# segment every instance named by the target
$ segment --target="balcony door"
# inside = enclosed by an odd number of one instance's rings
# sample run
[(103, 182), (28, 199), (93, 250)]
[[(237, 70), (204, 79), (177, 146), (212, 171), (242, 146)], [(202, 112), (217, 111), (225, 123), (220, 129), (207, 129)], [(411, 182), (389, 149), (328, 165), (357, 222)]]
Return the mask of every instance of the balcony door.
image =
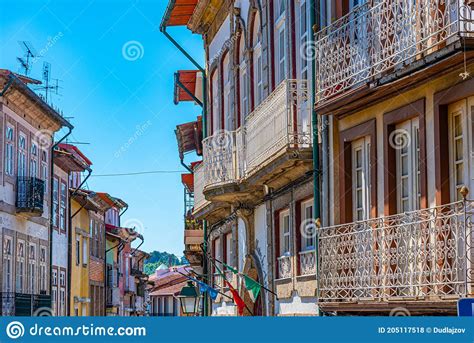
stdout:
[(390, 141), (396, 151), (396, 166), (397, 188), (397, 207), (398, 213), (410, 212), (420, 209), (420, 202), (421, 198), (420, 183), (421, 176), (420, 167), (420, 153), (419, 130), (419, 122), (417, 117), (397, 125), (394, 135)]
[(371, 206), (370, 191), (371, 184), (370, 183), (370, 144), (371, 146), (370, 138), (367, 136), (352, 142), (352, 187), (353, 221), (359, 221), (369, 219)]

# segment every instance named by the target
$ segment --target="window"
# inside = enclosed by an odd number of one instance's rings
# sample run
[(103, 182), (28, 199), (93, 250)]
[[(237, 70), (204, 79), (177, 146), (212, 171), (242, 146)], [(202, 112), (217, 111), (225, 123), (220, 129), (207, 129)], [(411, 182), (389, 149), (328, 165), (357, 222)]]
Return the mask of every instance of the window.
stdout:
[[(58, 304), (57, 297), (58, 297), (57, 286), (52, 286), (52, 290), (51, 305), (52, 309), (54, 313), (54, 315), (58, 315), (58, 307), (57, 309)], [(54, 275), (54, 270), (53, 273)]]
[(64, 288), (60, 288), (59, 299), (59, 316), (64, 316), (66, 315), (65, 311), (66, 307), (66, 292)]
[(369, 165), (370, 157), (370, 141), (369, 137), (366, 137), (353, 142), (352, 145), (352, 174), (353, 210), (353, 218), (357, 221), (369, 219), (370, 211), (370, 169)]
[(301, 213), (302, 225), (305, 226), (300, 228), (302, 234), (301, 237), (302, 240), (301, 245), (303, 251), (311, 250), (315, 250), (315, 239), (316, 229), (313, 218), (313, 199), (306, 201), (301, 204)]
[(37, 294), (37, 274), (36, 253), (36, 245), (30, 243), (28, 249), (28, 284), (29, 292), (32, 294)]
[(5, 133), (5, 173), (8, 175), (13, 176), (14, 170), (14, 129), (13, 127), (8, 125), (6, 128)]
[(12, 292), (13, 261), (13, 255), (12, 257), (13, 252), (12, 249), (13, 241), (12, 237), (4, 236), (3, 245), (3, 290), (6, 292)]
[(398, 125), (395, 132), (396, 136), (389, 141), (401, 143), (396, 148), (397, 199), (398, 211), (400, 213), (416, 210), (420, 208), (420, 204), (421, 194), (419, 185), (421, 176), (419, 164), (420, 158), (419, 132), (418, 123), (418, 117)]
[(276, 76), (277, 84), (281, 83), (286, 77), (286, 40), (285, 17), (285, 0), (279, 0), (276, 5), (275, 10), (276, 11), (275, 16), (275, 46), (276, 67)]
[(52, 217), (54, 227), (58, 227), (58, 219), (59, 199), (59, 182), (58, 178), (55, 177), (53, 181), (53, 219)]
[[(307, 5), (306, 0), (302, 0), (299, 7), (300, 11), (299, 32), (300, 40), (299, 38), (300, 44), (300, 50), (307, 48), (308, 36), (308, 20)], [(300, 53), (300, 71), (301, 79), (304, 80), (308, 79), (308, 61), (307, 54)]]
[(48, 192), (49, 187), (48, 182), (48, 155), (46, 150), (42, 150), (41, 155), (41, 179), (44, 180), (45, 186), (45, 194), (49, 193)]
[(228, 52), (223, 59), (223, 80), (224, 90), (223, 105), (225, 121), (225, 129), (229, 130), (233, 130), (233, 115), (231, 109), (231, 97), (230, 99), (231, 93), (231, 72), (229, 54)]
[(21, 293), (25, 291), (24, 277), (25, 279), (25, 242), (20, 240), (18, 240), (17, 247), (17, 255), (16, 276), (16, 292)]
[(46, 259), (46, 247), (42, 246), (40, 248), (39, 264), (40, 262), (39, 278), (40, 294), (42, 293), (46, 293), (47, 289), (47, 273), (46, 264), (47, 266)]
[(232, 258), (232, 233), (228, 233), (225, 237), (226, 241), (225, 240), (226, 248), (225, 254), (226, 253), (225, 259), (225, 263), (231, 266), (232, 266), (233, 263)]
[(218, 73), (214, 72), (211, 77), (212, 95), (212, 127), (214, 131), (220, 130), (221, 128), (220, 122), (219, 103), (219, 99), (218, 78)]
[(82, 241), (83, 245), (82, 260), (83, 265), (86, 266), (88, 263), (88, 249), (87, 238), (83, 237)]
[(245, 59), (245, 38), (240, 36), (239, 59), (239, 75), (240, 97), (240, 106), (241, 122), (243, 122), (249, 110), (248, 101), (249, 92), (248, 88), (247, 71), (247, 67)]
[(465, 114), (465, 106), (464, 101), (459, 104), (462, 106), (451, 106), (449, 127), (450, 135), (450, 173), (452, 176), (451, 189), (452, 195), (452, 199), (457, 200), (462, 200), (462, 196), (460, 193), (460, 189), (465, 185), (465, 149), (466, 139), (462, 128), (466, 125)]
[(18, 138), (18, 177), (22, 177), (27, 175), (27, 168), (26, 163), (27, 163), (26, 159), (27, 153), (27, 140), (26, 136), (22, 133), (21, 132)]
[(261, 42), (260, 19), (258, 12), (254, 20), (253, 35), (253, 56), (254, 74), (253, 81), (255, 84), (255, 95), (254, 93), (255, 101), (255, 106), (259, 105), (263, 99), (263, 66)]
[(290, 255), (290, 215), (289, 210), (285, 210), (280, 213), (280, 252), (281, 257), (282, 256), (286, 256)]
[(60, 206), (60, 211), (59, 220), (60, 230), (65, 232), (66, 228), (66, 212), (67, 192), (67, 185), (65, 182), (61, 182)]
[(80, 261), (81, 243), (81, 238), (79, 234), (76, 234), (76, 265), (78, 266), (80, 265)]
[(36, 143), (32, 143), (31, 148), (30, 170), (30, 176), (33, 177), (37, 177), (38, 175), (38, 147)]

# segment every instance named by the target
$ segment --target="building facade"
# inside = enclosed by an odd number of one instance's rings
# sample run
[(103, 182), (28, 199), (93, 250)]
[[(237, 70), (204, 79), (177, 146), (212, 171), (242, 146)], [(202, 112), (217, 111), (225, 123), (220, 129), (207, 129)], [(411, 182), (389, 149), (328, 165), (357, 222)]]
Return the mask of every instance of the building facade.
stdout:
[[(176, 127), (181, 162), (185, 152), (194, 151), (203, 160), (188, 164), (191, 176), (183, 176), (183, 185), (193, 194), (192, 219), (203, 223), (203, 239), (185, 229), (186, 256), (194, 257), (192, 263), (207, 268), (207, 277), (223, 294), (228, 294), (225, 279), (235, 286), (247, 304), (246, 315), (306, 315), (389, 314), (394, 308), (402, 307), (412, 314), (456, 314), (456, 302), (459, 298), (472, 296), (470, 227), (472, 176), (472, 86), (473, 8), (465, 1), (440, 2), (431, 0), (409, 1), (256, 1), (188, 2), (176, 0), (170, 2), (162, 21), (161, 30), (169, 36), (173, 26), (184, 26), (203, 37), (206, 62), (202, 69), (178, 71), (175, 76), (175, 102), (191, 101), (203, 107), (203, 118)], [(251, 299), (241, 280), (226, 270), (226, 264), (250, 276), (273, 292), (262, 291), (258, 299)], [(212, 315), (236, 315), (236, 307), (224, 296), (219, 296), (207, 308)], [(191, 132), (190, 127), (203, 127), (203, 140)], [(314, 174), (320, 182), (314, 185)]]
[(2, 298), (1, 312), (2, 316), (11, 315), (31, 315), (44, 308), (51, 309), (51, 258), (52, 232), (50, 222), (51, 196), (51, 162), (54, 133), (65, 127), (73, 128), (61, 115), (28, 87), (29, 84), (38, 84), (38, 81), (18, 75), (8, 70), (0, 69), (0, 130), (2, 135), (0, 157), (0, 223), (2, 239), (2, 266), (1, 270)]

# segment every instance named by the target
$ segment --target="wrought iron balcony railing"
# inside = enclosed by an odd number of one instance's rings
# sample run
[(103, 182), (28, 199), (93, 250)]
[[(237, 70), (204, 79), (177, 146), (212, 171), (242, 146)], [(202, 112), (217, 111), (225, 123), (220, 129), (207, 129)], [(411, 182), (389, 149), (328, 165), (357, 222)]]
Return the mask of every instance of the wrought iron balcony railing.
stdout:
[(319, 229), (318, 237), (319, 253), (319, 302), (354, 302), (364, 300), (382, 301), (389, 299), (435, 297), (439, 298), (464, 296), (468, 293), (473, 274), (473, 236), (474, 202), (462, 201), (438, 207)]
[(121, 302), (121, 300), (120, 289), (117, 287), (107, 287), (107, 296), (106, 303), (107, 307), (113, 307), (120, 306)]
[(44, 181), (40, 179), (33, 177), (18, 177), (17, 182), (17, 191), (16, 204), (17, 212), (23, 212), (30, 213), (36, 215), (41, 216), (43, 212), (43, 207), (45, 187)]
[[(203, 141), (203, 158), (202, 169), (195, 170), (195, 205), (197, 209), (204, 203), (199, 192), (201, 186), (200, 182), (204, 182), (203, 190), (209, 187), (226, 185), (232, 183), (238, 183), (272, 161), (287, 149), (311, 148), (312, 140), (309, 90), (307, 80), (285, 80), (249, 115), (244, 126), (235, 131), (218, 131)], [(204, 179), (198, 174), (204, 172)]]
[(311, 147), (312, 140), (311, 131), (311, 111), (308, 80), (290, 80), (282, 82), (249, 116), (245, 126), (245, 175), (249, 175), (270, 162), (275, 157), (285, 149), (306, 148)]
[(51, 295), (33, 294), (27, 294), (11, 292), (0, 292), (1, 303), (0, 314), (2, 316), (30, 316), (37, 315), (52, 314), (51, 303)]
[(452, 0), (371, 0), (360, 6), (356, 7), (353, 11), (317, 33), (315, 48), (316, 67), (315, 74), (317, 89), (317, 103), (323, 103), (330, 98), (387, 73), (393, 71), (440, 50), (461, 37), (474, 36), (474, 12), (464, 1)]
[(238, 158), (238, 153), (242, 150), (241, 139), (241, 131), (240, 129), (236, 131), (229, 131), (223, 130), (215, 132), (214, 134), (203, 141), (203, 154), (204, 176), (204, 181), (205, 187), (219, 185), (223, 185), (234, 182), (238, 182), (240, 175), (239, 171), (241, 171), (238, 165), (238, 163), (242, 160)]

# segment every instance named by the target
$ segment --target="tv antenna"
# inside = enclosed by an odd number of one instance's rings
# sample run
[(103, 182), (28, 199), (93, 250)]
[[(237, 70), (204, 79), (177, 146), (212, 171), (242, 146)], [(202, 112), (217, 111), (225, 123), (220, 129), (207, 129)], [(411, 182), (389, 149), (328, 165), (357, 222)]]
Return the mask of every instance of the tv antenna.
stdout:
[(60, 87), (59, 84), (60, 80), (56, 79), (51, 79), (51, 64), (47, 61), (43, 62), (43, 68), (42, 75), (43, 85), (37, 87), (37, 90), (42, 91), (44, 91), (44, 99), (48, 104), (49, 94), (53, 93), (60, 96), (59, 91)]
[(19, 42), (18, 42), (22, 48), (24, 52), (24, 57), (17, 57), (17, 59), (20, 64), (20, 69), (23, 69), (23, 72), (25, 76), (29, 76), (28, 75), (31, 69), (31, 59), (35, 58), (36, 54), (35, 50), (30, 42), (25, 41), (21, 41)]

